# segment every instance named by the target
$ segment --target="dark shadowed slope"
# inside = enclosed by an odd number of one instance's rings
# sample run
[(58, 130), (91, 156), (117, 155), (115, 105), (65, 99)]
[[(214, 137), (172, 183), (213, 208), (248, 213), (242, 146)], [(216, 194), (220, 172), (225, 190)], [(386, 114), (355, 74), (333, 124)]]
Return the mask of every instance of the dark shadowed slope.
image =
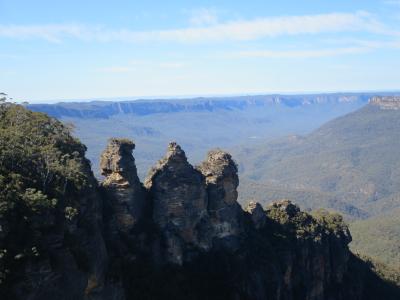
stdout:
[(400, 269), (400, 209), (398, 208), (385, 215), (382, 215), (365, 220), (356, 221), (350, 224), (350, 228), (353, 236), (353, 241), (350, 245), (353, 250), (362, 252), (372, 257), (377, 257), (383, 262), (395, 268)]

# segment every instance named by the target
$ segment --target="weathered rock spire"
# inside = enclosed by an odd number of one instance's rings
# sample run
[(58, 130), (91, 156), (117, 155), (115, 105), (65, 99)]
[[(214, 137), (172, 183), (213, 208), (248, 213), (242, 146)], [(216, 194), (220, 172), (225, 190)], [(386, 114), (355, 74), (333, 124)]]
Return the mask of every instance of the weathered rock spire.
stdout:
[(267, 221), (266, 213), (262, 207), (258, 202), (250, 201), (244, 210), (250, 214), (251, 215), (251, 219), (255, 228), (259, 229), (264, 227)]
[(141, 217), (143, 213), (145, 202), (145, 198), (144, 189), (138, 177), (134, 158), (132, 152), (135, 147), (134, 142), (130, 140), (113, 138), (109, 142), (106, 148), (101, 155), (100, 166), (102, 174), (105, 178), (102, 185), (106, 190), (110, 197), (111, 201), (111, 205), (114, 210), (115, 216), (117, 221), (116, 225), (119, 230), (127, 232), (136, 224)]
[(207, 194), (204, 179), (201, 173), (192, 167), (188, 162), (184, 151), (175, 142), (171, 142), (168, 147), (168, 150), (164, 158), (159, 161), (155, 167), (151, 169), (148, 176), (145, 181), (145, 186), (149, 191), (150, 196), (152, 200), (153, 214), (153, 220), (162, 231), (163, 241), (166, 245), (166, 258), (168, 261), (180, 264), (185, 260), (184, 255), (186, 245), (190, 244), (202, 249), (208, 249), (210, 245), (208, 240), (202, 240), (201, 235), (202, 230), (201, 225), (206, 223), (207, 215)]
[(239, 182), (237, 165), (233, 160), (230, 154), (221, 150), (214, 150), (209, 152), (206, 159), (198, 168), (205, 178), (206, 182), (209, 201), (208, 204), (208, 211), (214, 231), (212, 236), (219, 238), (233, 237), (238, 235), (241, 230), (240, 221), (241, 223), (242, 210), (237, 201), (238, 195), (237, 189)]

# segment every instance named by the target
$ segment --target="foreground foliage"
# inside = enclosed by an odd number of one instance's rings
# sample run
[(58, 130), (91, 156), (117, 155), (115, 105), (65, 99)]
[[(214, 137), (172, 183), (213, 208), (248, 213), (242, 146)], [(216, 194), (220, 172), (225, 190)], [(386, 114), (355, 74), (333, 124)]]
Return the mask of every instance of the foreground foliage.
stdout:
[(58, 121), (43, 114), (32, 112), (19, 105), (4, 103), (0, 105), (0, 283), (7, 280), (13, 268), (27, 258), (33, 258), (41, 256), (41, 239), (44, 232), (52, 231), (61, 226), (58, 220), (63, 219), (70, 221), (79, 212), (79, 193), (91, 184), (87, 177), (88, 162), (83, 158), (87, 148), (70, 135), (70, 130)]

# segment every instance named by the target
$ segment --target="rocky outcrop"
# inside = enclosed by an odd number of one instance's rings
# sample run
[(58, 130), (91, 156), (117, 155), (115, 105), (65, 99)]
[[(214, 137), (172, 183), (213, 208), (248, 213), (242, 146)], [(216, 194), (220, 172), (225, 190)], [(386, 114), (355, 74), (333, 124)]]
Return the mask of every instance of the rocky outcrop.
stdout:
[[(169, 144), (167, 153), (150, 172), (145, 181), (145, 186), (149, 192), (149, 196), (152, 202), (152, 213), (154, 222), (161, 230), (166, 248), (167, 261), (181, 264), (192, 257), (185, 257), (185, 253), (193, 254), (193, 250), (207, 251), (218, 244), (228, 248), (234, 249), (243, 230), (243, 211), (237, 201), (238, 194), (237, 189), (239, 182), (236, 165), (229, 154), (220, 150), (210, 151), (205, 161), (198, 168), (193, 168), (188, 162), (184, 152), (179, 145), (173, 142)], [(188, 249), (192, 249), (191, 253)]]
[(267, 221), (267, 218), (264, 210), (261, 205), (257, 202), (250, 201), (244, 210), (250, 214), (251, 215), (251, 219), (253, 224), (256, 229), (259, 229), (264, 227)]
[(198, 168), (205, 178), (208, 195), (208, 212), (213, 229), (212, 236), (218, 239), (237, 237), (243, 229), (241, 225), (241, 219), (243, 212), (237, 201), (238, 195), (237, 188), (239, 184), (238, 171), (237, 167), (230, 154), (220, 150), (209, 151), (206, 159)]
[(113, 215), (116, 220), (114, 225), (116, 230), (123, 232), (129, 232), (141, 218), (144, 212), (145, 204), (145, 191), (138, 177), (134, 158), (132, 154), (135, 145), (132, 141), (125, 139), (110, 139), (108, 144), (101, 156), (100, 165), (102, 174), (105, 178), (102, 183), (102, 186), (106, 191), (110, 200), (110, 204), (114, 212)]
[(299, 213), (300, 213), (300, 209), (296, 204), (291, 201), (287, 199), (283, 199), (283, 200), (276, 201), (268, 205), (267, 210), (268, 211), (273, 211), (275, 210), (281, 212), (281, 215), (288, 219), (288, 220), (294, 217)]
[(156, 166), (150, 170), (149, 174), (145, 181), (145, 186), (148, 190), (152, 203), (152, 215), (154, 223), (159, 227), (162, 234), (166, 252), (166, 261), (182, 264), (185, 259), (185, 246), (189, 245), (204, 249), (210, 248), (210, 240), (203, 231), (207, 231), (206, 227), (208, 222), (207, 207), (208, 199), (205, 182), (202, 174), (191, 166), (188, 162), (184, 151), (175, 142), (171, 142), (168, 147), (168, 151), (164, 158), (160, 160)]
[[(336, 286), (346, 286), (345, 277), (348, 271), (348, 262), (351, 256), (348, 245), (351, 241), (351, 237), (347, 226), (338, 214), (330, 213), (325, 211), (312, 215), (301, 211), (297, 205), (288, 200), (283, 200), (272, 203), (268, 206), (266, 210), (267, 217), (278, 225), (276, 230), (282, 233), (291, 240), (291, 253), (286, 258), (284, 262), (284, 289), (291, 292), (287, 295), (292, 298), (295, 293), (303, 293), (307, 299), (325, 299), (329, 296), (329, 291)], [(301, 291), (295, 282), (303, 282), (304, 286)], [(347, 298), (343, 295), (336, 295), (337, 299)]]
[(400, 108), (400, 96), (385, 96), (381, 97), (374, 97), (368, 102), (372, 105), (378, 106), (380, 108), (384, 110), (399, 110)]
[[(379, 289), (375, 285), (375, 279), (371, 281), (371, 287), (366, 287), (363, 279), (369, 271), (348, 249), (351, 236), (341, 216), (323, 211), (312, 214), (301, 211), (297, 205), (288, 200), (277, 201), (263, 209), (259, 203), (251, 202), (243, 211), (237, 202), (237, 188), (239, 183), (236, 164), (228, 153), (218, 150), (209, 152), (205, 161), (195, 169), (188, 162), (184, 151), (175, 143), (170, 143), (166, 154), (149, 173), (144, 185), (147, 191), (150, 209), (146, 217), (148, 226), (153, 228), (151, 233), (145, 230), (149, 245), (124, 262), (127, 266), (121, 269), (126, 295), (130, 298), (164, 299), (166, 294), (175, 299), (311, 299), (315, 300), (332, 299), (368, 299), (368, 291)], [(137, 238), (133, 243), (141, 243)], [(387, 299), (393, 294), (390, 290)]]

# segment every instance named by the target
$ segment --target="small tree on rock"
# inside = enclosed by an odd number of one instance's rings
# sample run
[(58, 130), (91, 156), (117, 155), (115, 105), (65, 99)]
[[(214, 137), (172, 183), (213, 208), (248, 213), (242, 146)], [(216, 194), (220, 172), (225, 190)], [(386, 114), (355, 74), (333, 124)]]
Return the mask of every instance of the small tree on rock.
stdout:
[(7, 100), (8, 95), (6, 93), (2, 92), (0, 92), (0, 104), (2, 104), (6, 102)]

